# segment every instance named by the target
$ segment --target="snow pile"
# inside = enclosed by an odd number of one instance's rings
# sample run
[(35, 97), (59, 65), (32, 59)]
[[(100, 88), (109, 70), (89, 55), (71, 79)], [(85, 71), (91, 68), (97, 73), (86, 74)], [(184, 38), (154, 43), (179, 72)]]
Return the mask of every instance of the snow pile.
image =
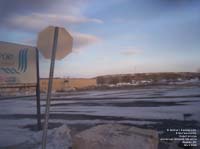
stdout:
[[(71, 143), (72, 142), (71, 140), (70, 129), (65, 125), (62, 126), (48, 131), (47, 140), (46, 148), (49, 149), (68, 149), (72, 146)], [(36, 149), (41, 149), (42, 147), (41, 143), (42, 141), (42, 131), (35, 133), (25, 142), (19, 147), (23, 148)]]
[(134, 149), (157, 149), (158, 145), (158, 134), (156, 131), (147, 129), (143, 129), (131, 126), (122, 125), (116, 124), (106, 124), (104, 125), (99, 125), (84, 131), (78, 134), (77, 134), (73, 140), (73, 149)]

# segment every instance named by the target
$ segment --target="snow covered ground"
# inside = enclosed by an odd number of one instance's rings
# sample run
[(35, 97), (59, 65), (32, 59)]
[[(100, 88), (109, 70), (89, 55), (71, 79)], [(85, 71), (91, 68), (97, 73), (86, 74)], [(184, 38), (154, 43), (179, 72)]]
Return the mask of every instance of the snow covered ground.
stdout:
[[(191, 127), (200, 128), (200, 88), (195, 86), (185, 87), (165, 86), (157, 86), (155, 87), (148, 87), (139, 89), (121, 90), (93, 91), (83, 91), (67, 93), (55, 93), (51, 102), (51, 110), (50, 123), (55, 124), (65, 124), (73, 126), (78, 125), (92, 125), (106, 123), (118, 123), (143, 126), (162, 131), (164, 127)], [(31, 126), (36, 126), (36, 101), (35, 97), (24, 97), (20, 98), (16, 98), (8, 99), (0, 98), (0, 148), (11, 148), (23, 143), (31, 138), (36, 132), (31, 130)], [(41, 102), (42, 108), (42, 112), (44, 112), (45, 103), (44, 98)]]

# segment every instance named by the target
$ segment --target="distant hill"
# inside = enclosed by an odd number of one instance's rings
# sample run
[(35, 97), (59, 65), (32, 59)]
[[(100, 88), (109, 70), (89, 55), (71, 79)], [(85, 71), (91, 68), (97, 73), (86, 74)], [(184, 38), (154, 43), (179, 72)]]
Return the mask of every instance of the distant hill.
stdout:
[(115, 84), (113, 85), (120, 83), (130, 83), (132, 84), (137, 82), (156, 83), (176, 82), (179, 81), (179, 82), (189, 80), (195, 79), (200, 80), (200, 73), (186, 72), (170, 72), (164, 73), (164, 72), (162, 73), (145, 73), (127, 74), (122, 74), (108, 75), (100, 76), (96, 77), (97, 81), (97, 84), (102, 84), (100, 85), (109, 84)]

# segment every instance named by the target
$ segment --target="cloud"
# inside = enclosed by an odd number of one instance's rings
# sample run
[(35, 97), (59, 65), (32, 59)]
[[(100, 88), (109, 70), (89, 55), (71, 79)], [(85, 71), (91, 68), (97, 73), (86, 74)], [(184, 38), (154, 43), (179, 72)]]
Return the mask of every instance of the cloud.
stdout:
[(74, 47), (75, 51), (79, 51), (83, 48), (87, 46), (101, 42), (101, 39), (99, 37), (92, 35), (88, 34), (76, 33), (72, 33), (72, 35), (74, 39)]
[(90, 0), (59, 0), (59, 2), (54, 0), (19, 0), (15, 1), (11, 0), (1, 0), (0, 3), (0, 26), (1, 28), (5, 28), (11, 30), (16, 30), (32, 32), (33, 31), (39, 31), (45, 27), (51, 25), (63, 26), (75, 24), (90, 23), (95, 23), (99, 24), (103, 23), (103, 21), (99, 19), (95, 18), (90, 18), (82, 14), (84, 9), (87, 5)]
[(61, 15), (55, 14), (46, 14), (34, 13), (30, 15), (21, 15), (13, 16), (10, 18), (5, 20), (5, 24), (7, 24), (7, 28), (9, 25), (9, 27), (17, 29), (29, 30), (34, 31), (38, 31), (44, 28), (50, 24), (56, 26), (63, 26), (72, 24), (91, 23), (96, 23), (100, 24), (104, 22), (103, 21), (98, 19), (93, 18), (89, 18), (82, 16)]
[(199, 1), (197, 0), (155, 0), (155, 3), (159, 3), (157, 4), (162, 5), (166, 7), (170, 6), (177, 7), (182, 6), (186, 6), (192, 3), (195, 3)]
[(122, 50), (121, 50), (120, 54), (124, 56), (131, 56), (140, 54), (142, 52), (139, 50), (137, 50), (133, 48), (129, 47), (130, 48), (126, 48)]
[[(5, 17), (11, 16), (14, 14), (28, 14), (34, 12), (47, 12), (45, 11), (52, 12), (61, 12), (59, 11), (70, 13), (74, 13), (74, 10), (77, 11), (77, 8), (82, 8), (80, 7), (85, 5), (83, 4), (88, 2), (88, 0), (59, 0), (59, 2), (54, 0), (1, 0), (0, 3), (0, 18)], [(66, 9), (63, 10), (63, 7), (64, 8)], [(60, 9), (61, 7), (62, 9)]]

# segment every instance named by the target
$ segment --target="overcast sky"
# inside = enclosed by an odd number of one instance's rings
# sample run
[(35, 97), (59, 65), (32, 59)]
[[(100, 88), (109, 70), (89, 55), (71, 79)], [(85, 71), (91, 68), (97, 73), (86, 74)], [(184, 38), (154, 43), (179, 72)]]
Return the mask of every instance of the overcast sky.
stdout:
[[(19, 43), (36, 46), (37, 35), (39, 31), (50, 25), (55, 25), (65, 27), (72, 35), (74, 39), (73, 52), (62, 60), (56, 62), (56, 66), (55, 75), (62, 77), (92, 77), (105, 74), (128, 73), (151, 72), (175, 72), (196, 71), (200, 66), (200, 0), (104, 0), (14, 0), (0, 0), (0, 40), (3, 41)], [(40, 54), (40, 60), (41, 76), (44, 77), (48, 75), (48, 71), (49, 61), (44, 59)]]

